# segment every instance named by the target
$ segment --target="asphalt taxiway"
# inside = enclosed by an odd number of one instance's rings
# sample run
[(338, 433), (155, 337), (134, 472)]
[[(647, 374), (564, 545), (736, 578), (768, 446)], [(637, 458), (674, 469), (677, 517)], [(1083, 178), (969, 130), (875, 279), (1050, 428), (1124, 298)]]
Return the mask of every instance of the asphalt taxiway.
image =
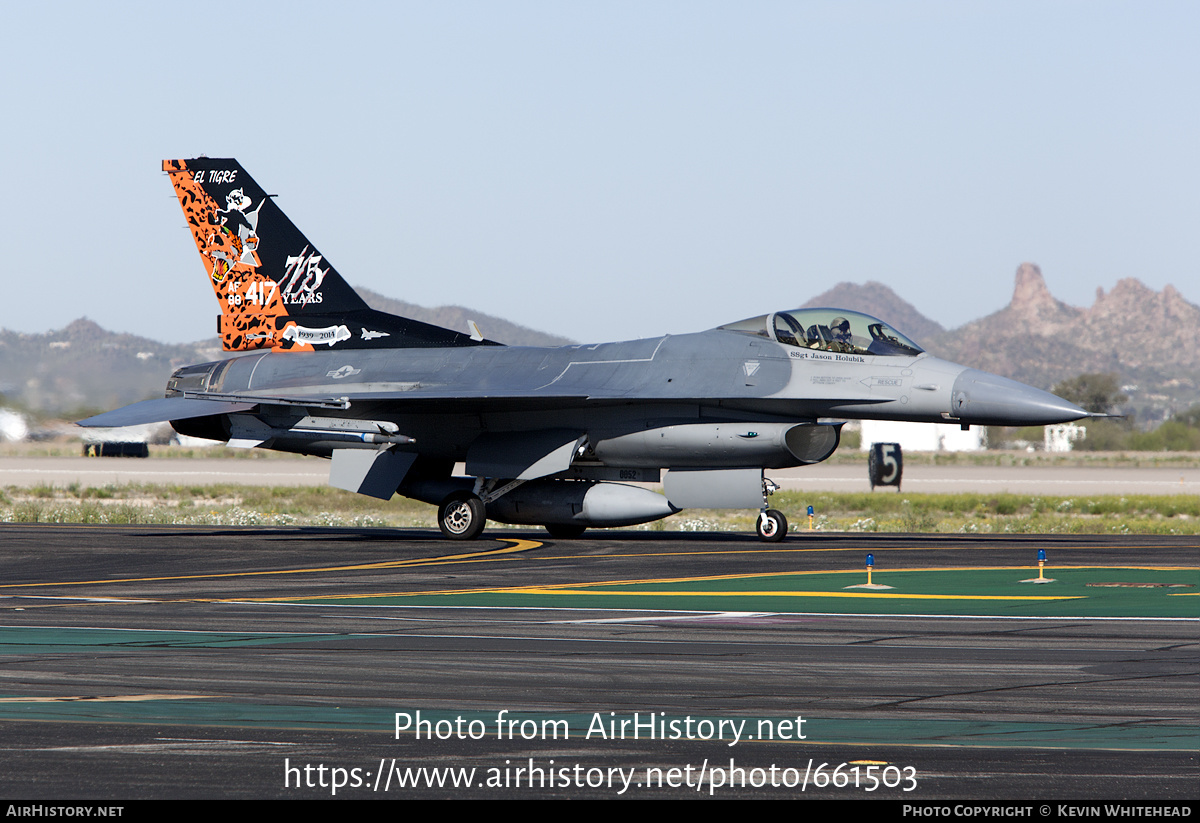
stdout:
[[(452, 543), (426, 531), (25, 525), (0, 524), (0, 718), (4, 755), (0, 792), (8, 798), (309, 797), (336, 797), (884, 797), (919, 802), (941, 799), (1187, 799), (1196, 795), (1200, 672), (1197, 540), (1193, 537), (797, 535), (765, 545), (750, 536), (599, 532), (580, 540), (552, 541), (537, 532), (495, 530), (476, 543)], [(1049, 552), (1051, 585), (1029, 585), (1039, 547)], [(890, 590), (845, 589), (866, 580), (861, 563), (874, 554), (876, 583), (895, 584)], [(417, 710), (428, 724), (426, 737), (395, 729), (397, 712), (415, 722)]]

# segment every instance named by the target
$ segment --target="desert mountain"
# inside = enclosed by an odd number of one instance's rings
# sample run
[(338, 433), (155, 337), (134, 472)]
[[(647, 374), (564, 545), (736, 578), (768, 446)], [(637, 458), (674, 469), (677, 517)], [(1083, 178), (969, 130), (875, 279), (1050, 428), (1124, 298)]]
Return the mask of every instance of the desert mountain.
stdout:
[[(80, 318), (63, 329), (41, 334), (24, 334), (0, 329), (0, 406), (10, 403), (32, 410), (57, 414), (75, 414), (90, 410), (106, 410), (148, 398), (161, 397), (168, 377), (178, 367), (232, 356), (223, 351), (217, 338), (190, 344), (166, 344), (133, 335), (109, 332), (87, 318)], [(467, 332), (467, 319), (474, 319), (487, 338), (510, 345), (558, 346), (572, 341), (526, 328), (487, 314), (459, 307), (423, 308), (360, 289), (359, 293), (372, 308)]]
[(104, 410), (151, 397), (161, 397), (167, 379), (173, 370), (183, 365), (214, 360), (223, 356), (218, 339), (191, 344), (165, 344), (133, 335), (109, 332), (87, 318), (80, 318), (63, 329), (41, 334), (27, 334), (0, 330), (0, 393), (8, 400), (30, 409), (52, 412), (65, 412), (86, 409)]
[(1116, 372), (1131, 398), (1128, 408), (1145, 424), (1200, 402), (1200, 307), (1190, 303), (1171, 285), (1157, 293), (1134, 278), (1123, 279), (1108, 293), (1098, 289), (1095, 303), (1089, 308), (1073, 307), (1053, 297), (1037, 265), (1025, 262), (1017, 270), (1012, 300), (1007, 308), (954, 330), (943, 329), (881, 283), (841, 283), (805, 303), (804, 307), (833, 306), (862, 311), (886, 320), (938, 356), (1045, 388), (1085, 372)]
[(934, 354), (1047, 389), (1065, 379), (1087, 372), (1115, 372), (1130, 388), (1127, 392), (1140, 419), (1147, 422), (1175, 409), (1184, 408), (1200, 400), (1200, 307), (1190, 303), (1170, 284), (1158, 293), (1133, 278), (1123, 279), (1107, 294), (1098, 289), (1095, 303), (1087, 309), (1069, 306), (1051, 296), (1038, 266), (1026, 262), (1018, 268), (1012, 302), (1001, 311), (923, 342)]

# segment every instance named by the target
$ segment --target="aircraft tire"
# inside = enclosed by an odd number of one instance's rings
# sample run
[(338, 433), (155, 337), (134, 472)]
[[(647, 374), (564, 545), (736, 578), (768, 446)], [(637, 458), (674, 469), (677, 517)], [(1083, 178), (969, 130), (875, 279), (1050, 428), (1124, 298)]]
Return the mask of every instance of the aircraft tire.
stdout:
[(779, 510), (769, 509), (759, 515), (756, 522), (756, 528), (760, 539), (766, 542), (779, 542), (787, 535), (788, 525), (786, 517)]
[(452, 495), (445, 500), (439, 508), (438, 515), (439, 528), (445, 537), (458, 540), (472, 540), (478, 538), (486, 526), (486, 512), (485, 505), (479, 497), (466, 492), (461, 492)]
[(580, 537), (586, 531), (586, 526), (571, 524), (546, 524), (544, 527), (550, 536), (557, 539), (568, 539)]

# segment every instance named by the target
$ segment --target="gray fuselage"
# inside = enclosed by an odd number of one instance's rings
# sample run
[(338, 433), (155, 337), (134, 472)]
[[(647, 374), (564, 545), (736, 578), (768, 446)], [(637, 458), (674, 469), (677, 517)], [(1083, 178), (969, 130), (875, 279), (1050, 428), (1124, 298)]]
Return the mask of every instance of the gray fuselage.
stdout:
[(392, 421), (426, 455), (461, 460), (478, 433), (569, 428), (589, 433), (591, 444), (645, 429), (703, 421), (813, 423), (819, 418), (863, 418), (986, 425), (1033, 425), (1083, 417), (1082, 410), (1046, 392), (921, 353), (915, 356), (856, 354), (814, 351), (735, 331), (713, 330), (700, 333), (611, 343), (545, 348), (495, 346), (254, 354), (212, 364), (203, 383), (177, 387), (230, 395), (348, 398), (354, 410), (346, 416)]

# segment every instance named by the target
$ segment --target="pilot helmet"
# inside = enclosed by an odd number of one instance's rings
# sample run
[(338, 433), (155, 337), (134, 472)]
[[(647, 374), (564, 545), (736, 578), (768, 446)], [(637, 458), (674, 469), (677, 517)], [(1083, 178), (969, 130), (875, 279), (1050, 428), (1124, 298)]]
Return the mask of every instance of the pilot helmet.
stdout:
[(850, 329), (850, 323), (845, 317), (837, 316), (830, 322), (829, 327), (834, 339), (840, 342), (848, 342), (851, 336)]

